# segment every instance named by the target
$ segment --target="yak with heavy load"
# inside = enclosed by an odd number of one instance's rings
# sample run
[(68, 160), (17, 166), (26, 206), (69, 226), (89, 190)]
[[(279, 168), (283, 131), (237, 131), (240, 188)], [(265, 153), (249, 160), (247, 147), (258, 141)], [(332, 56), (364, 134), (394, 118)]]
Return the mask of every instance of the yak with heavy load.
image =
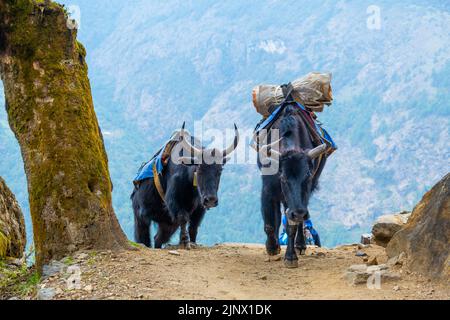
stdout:
[(328, 158), (337, 148), (335, 144), (329, 135), (317, 120), (314, 111), (322, 111), (324, 106), (332, 103), (331, 74), (311, 73), (305, 77), (288, 84), (280, 86), (257, 86), (253, 92), (253, 100), (255, 108), (264, 117), (255, 130), (254, 141), (252, 145), (258, 152), (258, 165), (262, 174), (261, 209), (264, 222), (264, 229), (267, 236), (266, 245), (266, 250), (269, 255), (278, 255), (281, 251), (279, 240), (279, 233), (283, 208), (288, 221), (287, 226), (288, 243), (285, 258), (285, 265), (292, 268), (298, 266), (298, 254), (304, 254), (306, 247), (303, 222), (310, 218), (308, 206), (311, 195), (317, 188), (320, 176)]
[(229, 156), (237, 147), (239, 140), (239, 134), (236, 124), (234, 143), (224, 150), (203, 148), (198, 140), (186, 132), (184, 124), (182, 129), (174, 134), (162, 149), (148, 162), (141, 167), (134, 181), (135, 188), (131, 196), (135, 222), (135, 241), (151, 247), (150, 231), (151, 223), (156, 222), (158, 226), (158, 230), (154, 239), (156, 248), (161, 248), (163, 244), (167, 243), (175, 232), (181, 227), (180, 238), (180, 248), (190, 249), (191, 243), (196, 243), (198, 229), (206, 211), (218, 205), (218, 198), (217, 193), (223, 168)]

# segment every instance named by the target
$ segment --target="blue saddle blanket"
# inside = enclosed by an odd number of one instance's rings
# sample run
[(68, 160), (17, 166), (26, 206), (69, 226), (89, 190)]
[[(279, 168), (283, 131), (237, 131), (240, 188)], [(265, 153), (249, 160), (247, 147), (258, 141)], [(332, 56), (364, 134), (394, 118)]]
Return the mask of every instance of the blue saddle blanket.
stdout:
[[(326, 143), (333, 151), (339, 149), (329, 134), (323, 127), (321, 123), (311, 117), (311, 119), (314, 123), (316, 130), (322, 141), (322, 143)], [(274, 121), (275, 121), (282, 110), (284, 105), (282, 104), (273, 111), (271, 115), (257, 126), (255, 130), (255, 134), (259, 134), (260, 130), (266, 129), (268, 130)], [(294, 102), (296, 105), (298, 107), (305, 112), (309, 113), (303, 105), (297, 102)]]
[[(155, 155), (151, 159), (151, 160), (143, 164), (138, 171), (136, 176), (133, 181), (135, 184), (143, 180), (148, 179), (154, 179), (154, 173), (153, 169), (156, 164), (156, 171), (158, 175), (161, 175), (167, 160), (174, 147), (179, 143), (180, 139), (180, 131), (175, 131), (171, 137)], [(192, 143), (197, 146), (201, 146), (201, 142), (193, 137), (187, 132), (190, 137)]]
[(153, 178), (154, 178), (153, 169), (153, 168), (156, 162), (156, 170), (158, 174), (161, 174), (163, 169), (162, 155), (165, 148), (165, 145), (151, 160), (143, 164), (138, 171), (137, 175), (136, 176), (133, 181), (134, 183), (139, 182), (146, 179)]

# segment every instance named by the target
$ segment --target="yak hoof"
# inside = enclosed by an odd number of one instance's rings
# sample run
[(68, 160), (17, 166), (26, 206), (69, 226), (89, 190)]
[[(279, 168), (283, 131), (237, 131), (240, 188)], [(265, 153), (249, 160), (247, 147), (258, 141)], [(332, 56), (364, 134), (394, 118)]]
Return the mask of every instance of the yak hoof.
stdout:
[(193, 249), (197, 249), (199, 246), (198, 247), (197, 243), (193, 242), (190, 242), (190, 248)]
[(299, 267), (298, 262), (298, 260), (289, 260), (285, 259), (284, 261), (285, 267), (290, 268), (297, 268)]
[(191, 249), (191, 245), (190, 242), (182, 242), (184, 243), (180, 243), (179, 247), (180, 249), (189, 250)]
[(273, 248), (267, 248), (266, 246), (266, 251), (269, 256), (276, 256), (280, 254), (281, 254), (281, 247), (277, 246), (279, 247)]
[(268, 255), (264, 261), (266, 262), (270, 262), (274, 261), (276, 262), (281, 260), (282, 259), (282, 255), (280, 254), (277, 255), (269, 256)]
[(295, 248), (295, 250), (297, 254), (297, 255), (301, 256), (302, 255), (306, 255), (306, 248)]

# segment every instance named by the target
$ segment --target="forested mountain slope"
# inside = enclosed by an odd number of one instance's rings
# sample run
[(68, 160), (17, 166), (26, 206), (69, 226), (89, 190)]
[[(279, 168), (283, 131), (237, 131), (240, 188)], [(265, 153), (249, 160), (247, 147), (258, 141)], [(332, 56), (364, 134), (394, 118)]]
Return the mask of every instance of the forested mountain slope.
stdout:
[[(251, 104), (251, 87), (261, 83), (284, 83), (313, 70), (333, 72), (334, 77), (335, 103), (319, 117), (340, 147), (330, 160), (322, 177), (321, 188), (311, 202), (311, 214), (326, 246), (358, 240), (359, 234), (368, 230), (374, 218), (384, 213), (410, 209), (430, 187), (449, 171), (450, 67), (450, 5), (443, 1), (378, 1), (381, 20), (380, 29), (367, 28), (369, 1), (212, 1), (192, 2), (135, 0), (131, 3), (115, 0), (107, 3), (84, 0), (70, 0), (63, 3), (79, 7), (81, 20), (79, 37), (86, 47), (96, 112), (104, 134), (114, 188), (114, 206), (123, 227), (131, 238), (133, 221), (129, 195), (132, 189), (132, 180), (140, 164), (148, 159), (185, 119), (192, 130), (194, 120), (202, 120), (206, 128), (230, 129), (235, 121), (242, 130), (251, 130), (259, 119)], [(208, 213), (199, 235), (199, 241), (208, 244), (224, 241), (261, 242), (264, 236), (259, 209), (260, 178), (254, 165), (228, 165), (224, 173), (220, 191), (220, 206)], [(24, 212), (28, 211), (26, 184), (20, 152), (8, 125), (4, 108), (0, 109), (0, 173), (16, 195)], [(28, 214), (26, 220), (29, 231), (30, 223)]]

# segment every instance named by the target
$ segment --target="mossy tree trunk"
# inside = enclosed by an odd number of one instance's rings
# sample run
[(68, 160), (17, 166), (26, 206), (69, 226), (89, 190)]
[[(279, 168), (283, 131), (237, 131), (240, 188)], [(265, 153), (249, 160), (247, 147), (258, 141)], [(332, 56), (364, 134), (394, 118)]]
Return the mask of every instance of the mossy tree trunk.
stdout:
[(118, 223), (112, 207), (111, 195), (112, 185), (110, 179), (106, 154), (101, 133), (94, 110), (85, 56), (85, 49), (76, 39), (76, 29), (70, 27), (66, 12), (62, 6), (51, 1), (33, 0), (0, 0), (0, 71), (5, 90), (6, 106), (10, 125), (20, 145), (27, 177), (37, 263), (38, 268), (52, 259), (60, 258), (78, 250), (87, 249), (111, 249), (128, 248), (128, 242)]

